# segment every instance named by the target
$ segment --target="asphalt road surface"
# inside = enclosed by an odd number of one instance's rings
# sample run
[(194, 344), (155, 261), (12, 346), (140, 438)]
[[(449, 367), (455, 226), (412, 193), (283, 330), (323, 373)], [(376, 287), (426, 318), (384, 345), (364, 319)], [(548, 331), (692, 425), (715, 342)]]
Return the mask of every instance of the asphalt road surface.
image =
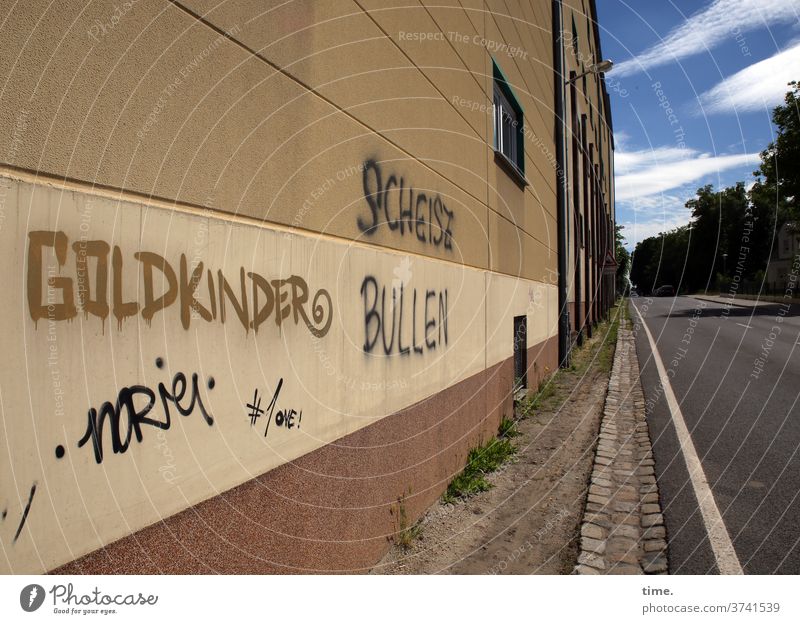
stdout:
[[(638, 308), (653, 337), (687, 427), (741, 567), (746, 574), (800, 574), (800, 343), (800, 306), (766, 305), (755, 307), (738, 307), (687, 297), (650, 298), (638, 297), (630, 301)], [(654, 360), (654, 354), (643, 328), (635, 326), (640, 317), (631, 307), (646, 406), (668, 539), (671, 574), (717, 574), (719, 569), (698, 504)]]

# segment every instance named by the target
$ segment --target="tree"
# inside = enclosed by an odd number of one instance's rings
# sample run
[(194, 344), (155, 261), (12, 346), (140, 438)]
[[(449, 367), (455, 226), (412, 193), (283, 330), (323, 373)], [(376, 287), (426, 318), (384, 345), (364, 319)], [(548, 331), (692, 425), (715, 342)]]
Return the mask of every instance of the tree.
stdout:
[(625, 236), (621, 233), (625, 226), (619, 225), (615, 225), (615, 258), (618, 264), (616, 275), (616, 287), (618, 293), (623, 293), (627, 291), (629, 281), (628, 276), (630, 268), (630, 254), (624, 246)]
[(797, 199), (800, 192), (800, 84), (795, 81), (788, 84), (792, 88), (785, 94), (784, 103), (773, 110), (772, 120), (776, 128), (776, 138), (761, 153), (761, 164), (759, 170), (753, 173), (758, 176), (763, 176), (763, 186), (760, 190), (767, 197), (771, 196), (773, 205), (779, 209), (788, 209), (793, 220), (800, 217), (797, 210), (798, 204)]
[(698, 189), (695, 197), (685, 204), (691, 212), (691, 224), (644, 240), (637, 244), (631, 259), (630, 280), (644, 292), (649, 292), (661, 285), (668, 284), (689, 292), (703, 291), (735, 278), (738, 282), (753, 281), (760, 282), (769, 261), (775, 235), (783, 223), (791, 220), (800, 225), (800, 208), (797, 197), (800, 192), (800, 84), (793, 82), (785, 98), (785, 104), (774, 108), (772, 119), (776, 127), (776, 138), (761, 154), (761, 166), (755, 173), (759, 177), (748, 193), (743, 182), (717, 191), (710, 185)]

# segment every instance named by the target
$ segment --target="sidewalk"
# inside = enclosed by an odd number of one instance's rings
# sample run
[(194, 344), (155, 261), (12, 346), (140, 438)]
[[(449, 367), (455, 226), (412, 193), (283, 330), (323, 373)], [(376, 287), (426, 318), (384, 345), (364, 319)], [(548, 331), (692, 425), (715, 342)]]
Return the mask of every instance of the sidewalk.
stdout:
[(529, 398), (534, 404), (531, 410), (521, 410), (517, 417), (516, 453), (512, 461), (484, 477), (492, 489), (448, 502), (442, 501), (431, 508), (420, 521), (394, 537), (394, 546), (373, 570), (373, 574), (568, 574), (573, 572), (580, 548), (580, 529), (613, 359), (614, 342), (609, 323), (603, 323), (575, 354), (572, 369), (562, 370)]
[(575, 570), (576, 574), (664, 574), (668, 572), (666, 535), (655, 476), (652, 449), (645, 416), (644, 400), (633, 333), (627, 321), (620, 328), (599, 437), (586, 507), (581, 528), (581, 550)]
[(800, 303), (795, 299), (785, 299), (773, 297), (769, 298), (762, 298), (758, 300), (746, 298), (739, 296), (734, 297), (699, 294), (686, 295), (696, 299), (728, 306), (734, 306), (750, 308), (772, 305), (779, 303)]

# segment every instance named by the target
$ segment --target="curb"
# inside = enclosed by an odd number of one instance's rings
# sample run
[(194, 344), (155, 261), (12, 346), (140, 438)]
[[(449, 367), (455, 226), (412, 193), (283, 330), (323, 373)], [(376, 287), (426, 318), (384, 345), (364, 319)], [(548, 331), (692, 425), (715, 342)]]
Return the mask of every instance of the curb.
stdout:
[(668, 563), (666, 533), (655, 474), (651, 440), (645, 416), (645, 406), (633, 333), (626, 322), (620, 325), (587, 499), (580, 530), (581, 539), (578, 559), (573, 574), (668, 574)]

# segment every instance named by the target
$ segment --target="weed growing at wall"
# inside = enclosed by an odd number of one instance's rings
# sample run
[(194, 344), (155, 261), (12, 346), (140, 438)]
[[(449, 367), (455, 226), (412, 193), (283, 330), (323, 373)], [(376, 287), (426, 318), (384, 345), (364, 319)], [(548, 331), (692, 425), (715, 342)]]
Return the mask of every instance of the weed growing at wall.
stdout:
[(492, 485), (486, 480), (486, 475), (495, 471), (515, 454), (516, 448), (510, 439), (520, 434), (517, 430), (515, 421), (504, 418), (498, 431), (498, 436), (481, 445), (470, 450), (466, 466), (462, 472), (452, 480), (443, 496), (444, 503), (451, 503), (458, 499), (491, 489)]

